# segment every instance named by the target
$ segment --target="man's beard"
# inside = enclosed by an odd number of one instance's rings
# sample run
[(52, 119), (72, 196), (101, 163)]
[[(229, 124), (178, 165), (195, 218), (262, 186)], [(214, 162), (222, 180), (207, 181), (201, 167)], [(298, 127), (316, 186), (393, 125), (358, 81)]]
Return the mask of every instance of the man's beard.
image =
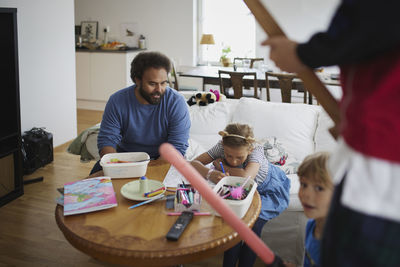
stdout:
[[(160, 103), (162, 98), (164, 95), (164, 93), (156, 92), (152, 93), (148, 93), (144, 91), (142, 85), (138, 86), (139, 92), (140, 94), (149, 104), (156, 105)], [(159, 98), (155, 98), (152, 96), (157, 96), (155, 95), (161, 96)]]

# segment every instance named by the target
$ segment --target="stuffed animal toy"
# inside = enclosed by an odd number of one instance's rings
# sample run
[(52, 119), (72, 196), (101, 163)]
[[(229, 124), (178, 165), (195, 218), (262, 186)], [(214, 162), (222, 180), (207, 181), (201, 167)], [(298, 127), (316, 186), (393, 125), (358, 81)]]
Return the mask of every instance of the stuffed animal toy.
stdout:
[(190, 106), (191, 106), (196, 104), (196, 100), (195, 95), (193, 95), (187, 100), (187, 104)]
[(214, 90), (210, 89), (210, 92), (214, 93), (216, 97), (216, 102), (226, 101), (224, 100), (226, 100), (226, 96), (222, 94), (217, 90)]
[(212, 92), (206, 92), (202, 93), (197, 93), (191, 97), (189, 99), (187, 102), (189, 106), (191, 106), (195, 104), (197, 104), (200, 106), (205, 106), (212, 103), (216, 102), (216, 97), (214, 93)]
[(199, 106), (205, 106), (212, 103), (216, 102), (216, 97), (214, 93), (210, 92), (206, 93), (198, 93), (195, 95), (196, 101)]

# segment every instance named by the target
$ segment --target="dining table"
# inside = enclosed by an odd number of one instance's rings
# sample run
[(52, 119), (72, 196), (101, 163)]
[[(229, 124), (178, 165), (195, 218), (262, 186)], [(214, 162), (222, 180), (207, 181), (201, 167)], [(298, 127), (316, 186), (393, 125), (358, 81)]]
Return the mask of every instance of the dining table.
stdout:
[[(202, 79), (203, 83), (203, 91), (205, 91), (206, 84), (219, 86), (220, 84), (219, 76), (218, 71), (221, 70), (230, 71), (247, 72), (251, 73), (256, 72), (257, 79), (257, 83), (260, 88), (266, 88), (266, 72), (274, 72), (287, 73), (281, 71), (263, 67), (261, 68), (226, 67), (220, 66), (196, 66), (194, 67), (185, 67), (185, 71), (178, 71), (179, 77), (187, 77), (198, 78)], [(315, 71), (317, 75), (323, 83), (323, 84), (331, 86), (340, 86), (340, 81), (336, 78), (339, 76), (335, 73), (327, 73)], [(293, 79), (293, 90), (297, 90), (300, 92), (304, 92), (305, 88), (303, 82), (299, 79)], [(280, 88), (279, 82), (277, 78), (273, 77), (268, 78), (270, 88)], [(222, 77), (222, 81), (225, 88), (227, 88), (231, 86), (230, 78), (226, 77)], [(248, 87), (252, 85), (252, 78), (244, 76), (244, 85)], [(310, 93), (309, 102), (311, 98), (312, 97)]]

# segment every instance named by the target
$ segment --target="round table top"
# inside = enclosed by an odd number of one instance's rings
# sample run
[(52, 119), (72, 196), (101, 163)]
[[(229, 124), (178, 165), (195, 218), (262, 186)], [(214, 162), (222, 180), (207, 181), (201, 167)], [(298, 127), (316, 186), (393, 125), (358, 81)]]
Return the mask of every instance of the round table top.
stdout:
[[(128, 178), (126, 179), (113, 179), (112, 181), (117, 197), (118, 207), (84, 214), (64, 216), (62, 205), (57, 205), (55, 212), (56, 222), (66, 238), (74, 247), (95, 258), (106, 262), (131, 266), (168, 266), (198, 261), (221, 253), (239, 242), (240, 238), (236, 232), (220, 217), (214, 215), (208, 216), (195, 216), (178, 241), (168, 241), (165, 236), (178, 217), (166, 215), (170, 210), (165, 209), (165, 200), (160, 200), (132, 209), (127, 208), (139, 202), (126, 199), (121, 195), (120, 190), (123, 185), (138, 178)], [(149, 163), (146, 175), (149, 179), (162, 181), (169, 169), (170, 164), (160, 159)], [(253, 226), (260, 212), (261, 202), (258, 192), (256, 191), (249, 209), (242, 219), (249, 227)], [(209, 206), (205, 202), (205, 207)]]

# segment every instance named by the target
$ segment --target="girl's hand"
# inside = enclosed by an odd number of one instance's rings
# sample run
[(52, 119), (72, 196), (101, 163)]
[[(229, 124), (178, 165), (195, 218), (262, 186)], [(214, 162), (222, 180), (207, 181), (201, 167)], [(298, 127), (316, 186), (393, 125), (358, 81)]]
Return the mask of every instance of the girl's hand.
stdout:
[(223, 160), (222, 158), (218, 158), (214, 160), (213, 163), (214, 166), (216, 170), (222, 171), (220, 164), (221, 161), (223, 164)]
[(216, 170), (212, 171), (210, 175), (209, 180), (216, 184), (223, 178), (226, 176), (229, 176), (229, 173), (225, 174), (220, 171)]

